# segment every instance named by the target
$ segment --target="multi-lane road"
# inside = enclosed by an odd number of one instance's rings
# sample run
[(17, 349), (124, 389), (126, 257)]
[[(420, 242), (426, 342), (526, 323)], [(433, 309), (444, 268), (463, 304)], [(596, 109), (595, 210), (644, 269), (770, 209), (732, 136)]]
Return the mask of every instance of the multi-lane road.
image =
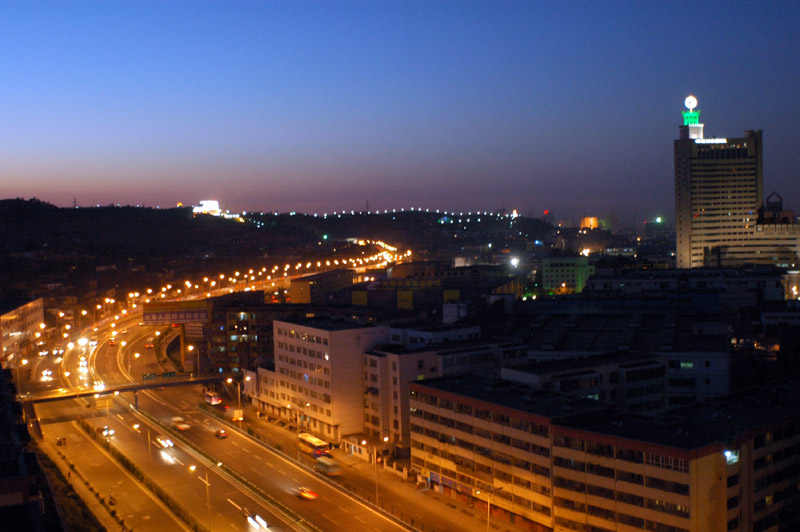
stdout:
[[(438, 532), (467, 532), (481, 526), (477, 519), (467, 519), (443, 505), (394, 480), (381, 486), (381, 499), (402, 510), (406, 522), (414, 522), (416, 529), (394, 519), (341, 488), (341, 483), (357, 488), (362, 495), (375, 494), (378, 472), (363, 474), (346, 467), (337, 483), (312, 471), (310, 457), (296, 455), (297, 461), (275, 450), (278, 445), (295, 457), (296, 441), (291, 433), (274, 433), (271, 448), (242, 432), (230, 429), (228, 438), (220, 439), (214, 435), (224, 424), (197, 408), (204, 398), (201, 384), (138, 391), (137, 402), (129, 391), (106, 400), (80, 399), (38, 404), (35, 409), (46, 439), (67, 438), (75, 444), (98, 447), (82, 436), (73, 421), (79, 416), (98, 428), (108, 427), (115, 432), (108, 440), (207, 529), (254, 531), (246, 516), (259, 515), (272, 531), (307, 530), (335, 531), (356, 528), (373, 531), (423, 530)], [(59, 356), (47, 355), (33, 362), (30, 380), (23, 383), (23, 392), (40, 393), (79, 385), (92, 389), (97, 385), (108, 387), (140, 380), (144, 374), (162, 373), (168, 369), (156, 359), (156, 350), (144, 347), (156, 329), (140, 324), (140, 316), (128, 314), (90, 334), (98, 345), (77, 346)], [(130, 495), (143, 502), (129, 505), (126, 523), (137, 522), (136, 531), (175, 529), (160, 522), (166, 519), (152, 503), (146, 508), (142, 492)], [(98, 461), (107, 460), (105, 466), (118, 478), (124, 477), (110, 457), (94, 452), (75, 455), (73, 444), (69, 448), (75, 458), (88, 460), (84, 467), (98, 467)], [(320, 495), (315, 501), (299, 498), (297, 488), (306, 486)], [(175, 416), (182, 417), (191, 428), (179, 432), (173, 426)], [(115, 493), (120, 510), (128, 503)], [(173, 447), (163, 447), (164, 438), (172, 439)], [(253, 427), (261, 431), (263, 419)]]
[[(110, 397), (114, 400), (69, 400), (38, 405), (36, 409), (45, 433), (65, 429), (58, 424), (81, 416), (99, 430), (106, 427), (115, 431), (108, 439), (203, 525), (212, 530), (253, 530), (246, 516), (257, 514), (271, 526), (276, 525), (286, 530), (340, 530), (354, 523), (367, 530), (396, 531), (409, 529), (353, 497), (343, 489), (234, 430), (223, 440), (214, 435), (222, 425), (196, 408), (204, 398), (200, 384), (176, 388), (138, 392), (139, 411), (134, 409), (132, 392)], [(162, 372), (153, 349), (145, 349), (146, 339), (153, 335), (153, 329), (139, 325), (138, 318), (130, 317), (115, 326), (96, 331), (97, 346), (75, 347), (60, 357), (46, 356), (36, 361), (36, 371), (50, 370), (52, 379), (37, 380), (25, 388), (26, 393), (80, 386), (91, 388), (128, 382), (144, 374)], [(297, 487), (309, 487), (320, 496), (314, 501), (298, 497)], [(179, 432), (173, 427), (172, 417), (181, 416), (191, 428)], [(175, 444), (165, 448), (162, 443), (168, 438)]]

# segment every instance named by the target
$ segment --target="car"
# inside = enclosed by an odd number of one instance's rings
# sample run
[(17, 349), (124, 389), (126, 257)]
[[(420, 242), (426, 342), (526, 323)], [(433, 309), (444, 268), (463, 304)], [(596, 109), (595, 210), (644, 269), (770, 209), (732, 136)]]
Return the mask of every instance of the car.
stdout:
[(98, 427), (97, 430), (99, 432), (105, 437), (109, 437), (113, 435), (115, 433), (114, 429), (111, 428), (107, 426), (102, 426), (104, 427)]
[(114, 339), (110, 339), (108, 343), (109, 343), (110, 346), (114, 346), (116, 345), (116, 341)]
[(152, 342), (148, 342), (145, 344), (145, 348), (148, 349), (152, 349), (154, 348), (154, 344)]
[(296, 488), (296, 492), (299, 497), (306, 500), (313, 500), (317, 498), (318, 494), (309, 488), (303, 486)]
[(177, 416), (172, 418), (172, 426), (177, 429), (183, 431), (188, 430), (192, 427), (184, 420), (186, 419)]
[(156, 442), (163, 447), (166, 448), (174, 447), (174, 443), (167, 437), (163, 435), (158, 435), (156, 438)]
[(227, 438), (228, 434), (228, 432), (224, 429), (219, 429), (215, 432), (215, 436), (219, 439), (223, 439)]

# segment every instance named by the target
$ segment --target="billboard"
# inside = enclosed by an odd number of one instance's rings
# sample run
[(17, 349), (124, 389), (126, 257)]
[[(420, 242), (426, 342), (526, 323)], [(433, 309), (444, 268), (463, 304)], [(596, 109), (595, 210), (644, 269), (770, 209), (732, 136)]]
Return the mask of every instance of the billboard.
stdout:
[(143, 322), (147, 324), (170, 324), (175, 323), (182, 324), (189, 323), (206, 322), (208, 319), (208, 309), (206, 301), (187, 301), (157, 302), (145, 303), (143, 310)]

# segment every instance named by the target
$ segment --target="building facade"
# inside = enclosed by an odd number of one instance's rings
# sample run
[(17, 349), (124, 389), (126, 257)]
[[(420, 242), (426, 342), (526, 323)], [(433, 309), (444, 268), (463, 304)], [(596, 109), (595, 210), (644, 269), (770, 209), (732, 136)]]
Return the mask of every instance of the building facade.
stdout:
[(461, 376), (410, 383), (412, 466), (430, 487), (443, 495), (487, 508), (492, 520), (511, 522), (528, 531), (599, 532), (635, 532), (775, 531), (800, 527), (797, 450), (800, 446), (800, 412), (795, 399), (800, 387), (797, 382), (767, 389), (759, 389), (712, 404), (697, 405), (654, 416), (631, 414), (618, 415), (598, 409), (598, 403), (528, 392), (509, 383)]
[(579, 293), (583, 290), (588, 280), (594, 273), (595, 269), (594, 265), (590, 264), (586, 256), (579, 257), (555, 257), (543, 259), (541, 263), (543, 290), (545, 294), (556, 295)]

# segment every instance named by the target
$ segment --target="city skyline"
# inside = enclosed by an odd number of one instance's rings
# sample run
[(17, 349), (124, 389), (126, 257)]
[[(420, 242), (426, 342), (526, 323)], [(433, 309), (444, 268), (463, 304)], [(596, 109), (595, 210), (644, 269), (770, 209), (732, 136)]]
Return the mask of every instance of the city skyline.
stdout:
[(660, 215), (674, 222), (672, 144), (686, 94), (697, 96), (708, 136), (739, 136), (747, 128), (764, 130), (764, 193), (779, 192), (788, 208), (800, 209), (800, 192), (791, 184), (800, 162), (792, 143), (797, 137), (798, 107), (791, 97), (800, 77), (789, 61), (800, 49), (792, 34), (800, 16), (791, 5), (677, 3), (669, 6), (622, 3), (611, 9), (580, 2), (561, 7), (487, 3), (389, 4), (337, 4), (243, 3), (233, 8), (209, 1), (173, 4), (3, 4), (0, 11), (9, 28), (0, 39), (8, 53), (0, 61), (6, 79), (0, 87), (0, 107), (6, 120), (0, 151), (0, 197), (36, 197), (60, 206), (122, 204), (169, 207), (215, 197), (228, 210), (324, 212), (415, 207), (457, 210), (495, 210), (502, 207), (536, 215), (549, 208), (558, 219), (615, 212), (623, 222)]

